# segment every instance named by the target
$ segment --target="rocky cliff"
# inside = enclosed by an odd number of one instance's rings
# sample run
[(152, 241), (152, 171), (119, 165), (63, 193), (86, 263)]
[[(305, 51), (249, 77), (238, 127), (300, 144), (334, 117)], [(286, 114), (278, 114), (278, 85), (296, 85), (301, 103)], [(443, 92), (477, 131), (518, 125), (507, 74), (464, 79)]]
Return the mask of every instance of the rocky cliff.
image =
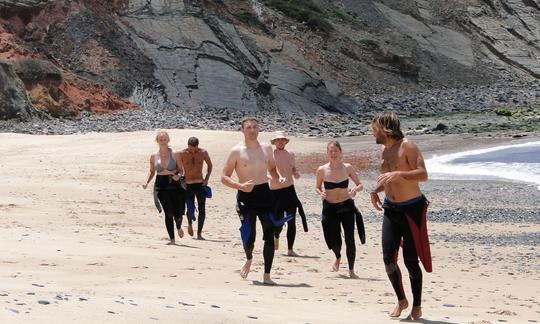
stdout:
[(323, 112), (353, 113), (364, 107), (355, 97), (436, 89), (468, 87), (483, 84), (534, 82), (540, 75), (540, 6), (538, 0), (365, 0), (115, 0), (36, 0), (18, 1), (0, 0), (0, 118), (30, 119), (34, 116), (70, 116), (82, 111), (103, 112), (136, 107), (151, 111), (157, 107), (175, 110), (180, 114), (184, 111), (238, 110), (251, 113), (270, 112), (315, 114)]

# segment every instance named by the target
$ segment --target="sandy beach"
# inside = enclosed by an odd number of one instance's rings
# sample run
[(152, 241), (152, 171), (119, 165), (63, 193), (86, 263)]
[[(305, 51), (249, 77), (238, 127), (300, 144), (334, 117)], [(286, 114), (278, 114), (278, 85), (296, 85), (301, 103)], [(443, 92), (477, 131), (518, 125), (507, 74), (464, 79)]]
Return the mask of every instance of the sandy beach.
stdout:
[[(285, 234), (274, 260), (272, 275), (278, 286), (262, 286), (262, 237), (259, 226), (252, 270), (247, 280), (240, 279), (239, 270), (245, 260), (238, 229), (240, 224), (234, 206), (236, 192), (222, 185), (219, 176), (229, 149), (243, 138), (239, 132), (192, 130), (170, 130), (171, 146), (175, 149), (183, 148), (189, 136), (199, 136), (200, 146), (208, 150), (215, 166), (210, 182), (214, 195), (207, 203), (207, 218), (204, 230), (205, 242), (187, 236), (168, 247), (163, 215), (158, 214), (153, 204), (151, 189), (143, 190), (141, 185), (147, 177), (149, 155), (158, 149), (154, 141), (155, 132), (104, 133), (52, 136), (0, 133), (0, 169), (0, 323), (56, 322), (107, 323), (379, 323), (392, 322), (387, 315), (396, 302), (384, 270), (380, 242), (381, 215), (370, 206), (368, 193), (362, 191), (355, 200), (366, 221), (367, 243), (362, 245), (357, 241), (356, 271), (360, 279), (348, 279), (345, 261), (338, 274), (329, 271), (334, 255), (326, 248), (320, 224), (321, 202), (314, 190), (314, 176), (306, 163), (295, 186), (308, 216), (309, 232), (304, 233), (298, 225), (295, 249), (302, 257), (287, 257)], [(458, 181), (432, 180), (422, 187), (431, 204), (428, 216), (434, 272), (424, 274), (422, 323), (536, 323), (540, 317), (540, 211), (540, 191), (533, 185), (499, 181)], [(426, 136), (414, 138), (425, 155), (516, 141), (510, 138), (464, 135)], [(312, 157), (311, 164), (315, 164), (326, 149), (327, 139), (293, 138), (287, 147), (302, 157)], [(378, 147), (370, 136), (342, 139), (345, 152), (362, 155), (370, 167)], [(374, 172), (361, 170), (360, 178), (367, 187), (373, 183)], [(407, 273), (400, 256), (406, 294), (412, 300)], [(260, 133), (260, 141), (268, 141), (274, 134)]]

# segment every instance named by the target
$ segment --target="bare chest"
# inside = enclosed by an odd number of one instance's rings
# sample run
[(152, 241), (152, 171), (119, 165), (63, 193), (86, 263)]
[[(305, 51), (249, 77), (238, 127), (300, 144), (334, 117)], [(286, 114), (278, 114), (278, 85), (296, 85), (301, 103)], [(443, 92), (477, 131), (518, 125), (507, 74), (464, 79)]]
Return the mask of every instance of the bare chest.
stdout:
[(408, 170), (408, 163), (406, 157), (402, 149), (396, 148), (398, 149), (391, 149), (383, 151), (381, 165), (380, 167), (382, 172), (389, 172), (399, 170)]

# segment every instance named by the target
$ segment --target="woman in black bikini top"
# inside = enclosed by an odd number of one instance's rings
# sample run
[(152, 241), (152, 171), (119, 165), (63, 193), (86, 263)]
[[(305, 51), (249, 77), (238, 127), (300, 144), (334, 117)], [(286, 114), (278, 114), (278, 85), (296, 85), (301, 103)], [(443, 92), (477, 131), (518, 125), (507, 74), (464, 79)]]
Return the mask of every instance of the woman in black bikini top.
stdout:
[[(316, 191), (321, 197), (323, 201), (322, 220), (323, 233), (328, 247), (334, 252), (336, 259), (332, 266), (332, 271), (337, 272), (339, 268), (341, 256), (341, 228), (343, 227), (346, 246), (346, 251), (349, 268), (349, 276), (352, 278), (358, 278), (354, 271), (354, 266), (356, 251), (354, 236), (355, 212), (356, 210), (353, 199), (358, 191), (362, 189), (362, 185), (359, 179), (355, 169), (352, 165), (342, 161), (342, 151), (339, 142), (335, 141), (331, 141), (327, 146), (327, 153), (329, 162), (319, 167), (316, 173)], [(349, 190), (349, 177), (356, 185)]]

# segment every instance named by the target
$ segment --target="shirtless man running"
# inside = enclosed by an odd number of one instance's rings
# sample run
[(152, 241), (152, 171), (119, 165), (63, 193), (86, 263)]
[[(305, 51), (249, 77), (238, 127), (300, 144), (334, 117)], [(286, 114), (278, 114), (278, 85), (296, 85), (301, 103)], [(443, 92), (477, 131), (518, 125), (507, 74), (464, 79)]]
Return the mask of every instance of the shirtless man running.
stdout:
[[(222, 171), (221, 180), (224, 185), (237, 190), (237, 208), (243, 227), (247, 225), (248, 233), (246, 240), (243, 239), (246, 261), (239, 274), (243, 279), (247, 278), (252, 263), (255, 238), (256, 222), (258, 216), (263, 229), (264, 246), (263, 250), (264, 264), (264, 273), (263, 280), (264, 284), (272, 285), (276, 284), (270, 277), (270, 272), (274, 256), (274, 226), (269, 216), (273, 208), (273, 198), (268, 183), (268, 172), (274, 181), (284, 181), (283, 179), (279, 180), (273, 156), (272, 147), (268, 144), (263, 144), (258, 141), (259, 126), (258, 119), (251, 117), (242, 119), (241, 130), (245, 139), (232, 148), (228, 156), (224, 167)], [(234, 171), (237, 175), (238, 182), (231, 177)]]
[[(276, 208), (275, 217), (284, 217), (284, 214), (289, 215), (293, 215), (293, 218), (287, 221), (287, 234), (288, 250), (287, 255), (295, 257), (298, 256), (293, 249), (296, 233), (296, 210), (300, 203), (295, 190), (294, 183), (294, 179), (298, 179), (300, 175), (296, 169), (295, 164), (295, 157), (293, 152), (290, 152), (284, 148), (288, 144), (289, 140), (283, 133), (279, 132), (271, 141), (271, 144), (275, 146), (273, 153), (278, 174), (286, 180), (282, 183), (276, 182), (270, 182), (271, 189), (275, 198)], [(284, 226), (280, 226), (275, 228), (275, 240), (274, 242), (276, 251), (279, 246), (279, 236)]]
[[(388, 112), (375, 115), (371, 124), (372, 132), (377, 144), (383, 144), (381, 158), (380, 175), (377, 180), (377, 184), (370, 194), (373, 207), (381, 212), (384, 208), (384, 214), (382, 230), (382, 239), (383, 257), (387, 274), (398, 298), (397, 307), (390, 313), (390, 317), (399, 317), (402, 311), (408, 307), (408, 301), (405, 295), (402, 284), (401, 273), (397, 263), (397, 259), (400, 243), (403, 239), (403, 258), (409, 273), (413, 297), (413, 306), (408, 319), (416, 320), (422, 316), (421, 306), (422, 272), (418, 263), (419, 257), (427, 273), (432, 271), (430, 250), (427, 236), (426, 217), (427, 207), (429, 203), (420, 190), (419, 181), (427, 181), (428, 176), (422, 155), (415, 143), (405, 137), (400, 129), (400, 123), (396, 114), (392, 112)], [(385, 191), (384, 203), (381, 203), (378, 193)]]
[[(187, 185), (186, 192), (187, 190), (186, 202), (189, 198), (193, 204), (196, 196), (198, 209), (198, 219), (197, 240), (204, 240), (202, 234), (205, 218), (205, 208), (206, 194), (202, 187), (208, 185), (208, 181), (212, 171), (212, 164), (208, 152), (204, 149), (199, 147), (199, 141), (197, 137), (190, 137), (188, 140), (188, 147), (179, 152), (184, 170), (185, 181)], [(193, 236), (192, 220), (188, 215), (188, 234)], [(206, 174), (203, 179), (203, 163), (206, 163), (207, 167)]]

